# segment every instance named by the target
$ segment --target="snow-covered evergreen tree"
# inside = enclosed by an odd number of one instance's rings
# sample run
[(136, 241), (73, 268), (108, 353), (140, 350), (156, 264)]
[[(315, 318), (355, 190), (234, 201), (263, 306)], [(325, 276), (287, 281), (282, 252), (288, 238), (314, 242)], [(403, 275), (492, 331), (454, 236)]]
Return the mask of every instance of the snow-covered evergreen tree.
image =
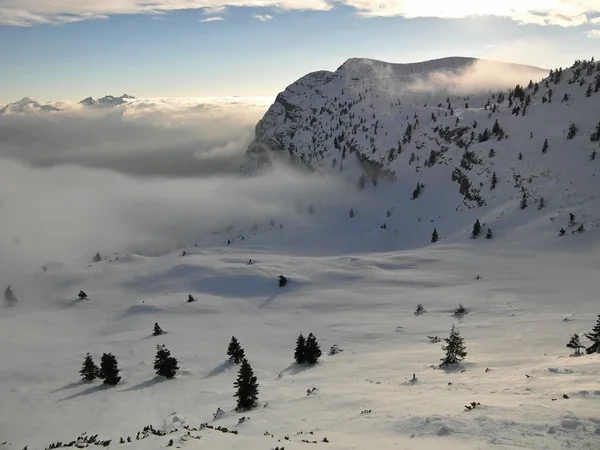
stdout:
[(570, 341), (565, 346), (574, 350), (574, 355), (576, 356), (580, 356), (582, 348), (586, 348), (580, 343), (580, 339), (579, 336), (576, 332), (570, 339)]
[(592, 343), (589, 347), (585, 349), (588, 354), (596, 353), (600, 353), (600, 315), (599, 313), (597, 322), (590, 333), (585, 333), (585, 337), (589, 339)]
[(460, 363), (467, 355), (466, 347), (465, 347), (463, 338), (461, 337), (458, 329), (456, 329), (454, 325), (452, 325), (451, 332), (449, 337), (443, 340), (447, 343), (441, 347), (446, 353), (445, 357), (442, 360), (441, 366), (445, 366), (454, 365)]

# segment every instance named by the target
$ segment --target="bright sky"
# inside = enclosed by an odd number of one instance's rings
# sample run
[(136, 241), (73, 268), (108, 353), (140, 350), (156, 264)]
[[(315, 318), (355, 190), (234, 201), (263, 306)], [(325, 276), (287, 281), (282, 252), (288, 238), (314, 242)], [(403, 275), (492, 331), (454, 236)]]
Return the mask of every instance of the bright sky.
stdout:
[(574, 59), (600, 56), (600, 0), (504, 0), (497, 2), (485, 0), (278, 0), (101, 0), (0, 0), (0, 105), (30, 96), (41, 101), (58, 100), (80, 100), (85, 97), (127, 93), (139, 97), (200, 96), (273, 96), (305, 73), (323, 69), (334, 70), (349, 57), (367, 57), (394, 62), (412, 62), (447, 56), (484, 57), (551, 68), (569, 65)]

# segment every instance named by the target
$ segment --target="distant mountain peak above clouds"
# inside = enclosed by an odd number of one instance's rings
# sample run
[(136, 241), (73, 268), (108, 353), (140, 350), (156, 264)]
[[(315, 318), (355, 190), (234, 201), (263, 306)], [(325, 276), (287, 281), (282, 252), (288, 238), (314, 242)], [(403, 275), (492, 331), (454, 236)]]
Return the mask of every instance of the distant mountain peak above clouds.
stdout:
[(16, 102), (8, 104), (1, 109), (0, 110), (0, 114), (19, 114), (37, 112), (45, 112), (43, 113), (61, 111), (61, 109), (54, 106), (48, 104), (42, 105), (37, 101), (29, 97), (25, 97), (20, 100)]
[(137, 98), (126, 93), (118, 97), (107, 95), (101, 98), (88, 97), (78, 103), (85, 106), (98, 107), (112, 107), (124, 104), (129, 100)]

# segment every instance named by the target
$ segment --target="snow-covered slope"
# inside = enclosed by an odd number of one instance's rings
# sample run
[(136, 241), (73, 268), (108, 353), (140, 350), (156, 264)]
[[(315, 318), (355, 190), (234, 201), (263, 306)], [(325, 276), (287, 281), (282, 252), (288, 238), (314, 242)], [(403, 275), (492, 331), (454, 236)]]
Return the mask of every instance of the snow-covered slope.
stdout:
[(14, 114), (37, 113), (41, 112), (43, 113), (60, 111), (61, 109), (56, 107), (52, 105), (43, 105), (36, 101), (28, 97), (24, 97), (24, 98), (16, 102), (5, 105), (4, 107), (0, 109), (0, 114)]
[(128, 101), (136, 98), (127, 94), (122, 94), (124, 95), (116, 97), (109, 95), (97, 99), (92, 97), (88, 97), (80, 101), (79, 104), (89, 107), (93, 107), (110, 108), (121, 105)]
[[(600, 206), (597, 200), (599, 159), (595, 159), (600, 140), (592, 138), (600, 132), (600, 63), (582, 61), (560, 72), (560, 77), (537, 68), (463, 58), (447, 58), (417, 64), (397, 65), (362, 59), (350, 59), (335, 72), (316, 72), (303, 77), (283, 91), (256, 127), (256, 137), (247, 150), (243, 172), (253, 173), (271, 165), (274, 159), (288, 159), (317, 171), (340, 174), (358, 185), (367, 187), (385, 180), (395, 180), (391, 204), (404, 222), (433, 222), (442, 227), (444, 236), (448, 238), (472, 223), (474, 213), (489, 224), (510, 225), (516, 230), (539, 225), (549, 233), (557, 233), (566, 223), (563, 219), (568, 209), (578, 209), (585, 228), (598, 227)], [(550, 206), (552, 212), (516, 214), (523, 195), (531, 209)], [(480, 209), (461, 219), (455, 212), (473, 208)], [(525, 90), (515, 98), (515, 79)], [(573, 122), (578, 132), (570, 139), (569, 128)], [(413, 193), (418, 185), (422, 186), (420, 195), (413, 200)], [(412, 233), (416, 227), (409, 226), (407, 232)], [(494, 174), (498, 182), (492, 187)]]
[[(288, 209), (262, 208), (262, 217), (241, 218), (212, 232), (198, 231), (197, 241), (159, 257), (105, 253), (94, 249), (84, 258), (43, 264), (8, 280), (19, 302), (0, 310), (0, 450), (41, 449), (61, 441), (65, 446), (97, 434), (112, 449), (154, 450), (171, 444), (179, 449), (595, 449), (600, 441), (600, 355), (571, 356), (565, 345), (573, 333), (581, 334), (582, 345), (599, 314), (598, 158), (590, 160), (599, 141), (589, 137), (597, 129), (600, 94), (586, 88), (598, 76), (598, 64), (579, 63), (583, 71), (575, 77), (572, 68), (525, 90), (523, 101), (468, 91), (480, 77), (512, 66), (467, 67), (474, 62), (456, 58), (413, 66), (389, 66), (375, 61), (350, 60), (336, 74), (321, 72), (307, 76), (280, 95), (259, 126), (248, 156), (250, 170), (282, 152), (316, 170), (307, 179), (332, 180), (330, 173), (342, 174), (340, 184), (330, 183), (332, 193), (294, 195), (286, 184)], [(225, 361), (225, 350), (232, 335), (239, 339), (259, 381), (259, 407), (249, 412), (235, 413), (234, 384), (238, 368)], [(105, 351), (117, 356), (122, 378), (117, 387), (81, 382), (77, 371), (89, 351), (97, 362)], [(443, 370), (441, 343), (432, 343), (430, 337), (447, 337), (454, 323), (464, 337), (468, 354), (457, 370)], [(318, 366), (306, 367), (292, 363), (297, 333), (315, 332), (324, 354)], [(154, 376), (153, 360), (157, 344), (166, 344), (182, 369), (172, 381)], [(261, 185), (265, 206), (284, 202), (263, 179), (248, 179), (245, 187)], [(214, 189), (213, 207), (203, 209), (212, 220), (221, 213), (216, 206), (226, 189)], [(275, 172), (278, 188), (287, 182), (301, 187), (287, 171)], [(482, 221), (482, 237), (470, 239), (473, 222)], [(159, 337), (150, 336), (156, 321), (168, 333)], [(524, 116), (511, 114), (513, 108), (529, 103)], [(571, 121), (580, 129), (570, 140), (566, 135)], [(462, 303), (469, 313), (457, 318), (452, 312)], [(288, 287), (277, 287), (278, 275), (286, 275)], [(148, 223), (165, 211), (148, 211)], [(344, 351), (334, 355), (327, 354), (335, 343)], [(106, 257), (100, 262), (91, 262), (96, 250)], [(417, 304), (424, 304), (426, 314), (413, 314)], [(86, 290), (88, 300), (77, 300), (79, 290)], [(435, 228), (441, 240), (431, 245)], [(186, 208), (199, 208), (186, 197)], [(488, 227), (493, 231), (492, 239), (484, 239)]]

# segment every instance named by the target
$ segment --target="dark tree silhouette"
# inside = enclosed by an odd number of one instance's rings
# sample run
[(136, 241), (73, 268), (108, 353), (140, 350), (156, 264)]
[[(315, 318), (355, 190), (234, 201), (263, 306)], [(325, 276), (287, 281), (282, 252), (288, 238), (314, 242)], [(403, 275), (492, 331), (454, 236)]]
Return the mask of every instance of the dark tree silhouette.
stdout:
[(100, 373), (100, 378), (104, 378), (104, 384), (113, 386), (118, 384), (121, 379), (119, 375), (119, 371), (117, 363), (115, 356), (110, 353), (104, 353), (101, 358)]
[(98, 262), (102, 261), (102, 258), (98, 251), (94, 256), (93, 261), (94, 262)]
[(228, 355), (230, 361), (236, 364), (240, 364), (244, 358), (245, 360), (245, 353), (239, 342), (236, 338), (232, 336), (231, 340), (228, 346), (227, 353), (227, 357)]
[(171, 356), (170, 351), (163, 345), (157, 345), (157, 352), (155, 357), (154, 368), (156, 374), (163, 377), (169, 379), (173, 379), (179, 369), (177, 359)]
[(493, 235), (491, 228), (488, 228), (487, 231), (485, 238), (488, 239), (492, 239)]
[(317, 364), (318, 360), (322, 354), (318, 343), (315, 336), (311, 333), (306, 337), (305, 352), (305, 356), (306, 362), (310, 365)]
[(236, 388), (236, 392), (234, 395), (237, 399), (236, 411), (242, 411), (251, 409), (255, 407), (257, 403), (259, 390), (258, 389), (259, 385), (251, 367), (247, 359), (243, 359), (242, 364), (239, 370), (237, 379), (234, 383), (234, 387)]
[(498, 182), (497, 177), (495, 172), (493, 172), (490, 188), (490, 190), (494, 190), (496, 188), (497, 182)]
[(439, 236), (436, 228), (434, 228), (431, 239), (431, 243), (435, 243), (438, 242), (439, 238)]
[(159, 326), (157, 322), (155, 322), (153, 331), (152, 335), (155, 336), (159, 336), (163, 334), (164, 334), (164, 332), (160, 326)]
[(299, 364), (302, 364), (306, 362), (306, 340), (302, 334), (300, 334), (297, 339), (296, 344), (295, 352), (294, 353), (294, 357), (295, 361)]
[(281, 275), (279, 277), (278, 283), (279, 287), (286, 287), (288, 283), (288, 279), (285, 276)]
[(480, 235), (481, 231), (481, 224), (479, 220), (477, 219), (474, 225), (472, 230), (471, 237), (473, 239), (475, 239)]
[(16, 305), (18, 301), (11, 287), (11, 285), (7, 286), (4, 292), (4, 297), (5, 303), (7, 306), (11, 306), (11, 307)]
[(85, 359), (79, 372), (79, 373), (84, 381), (92, 381), (96, 379), (100, 375), (100, 370), (93, 360), (92, 356), (87, 352)]
[(571, 338), (569, 342), (565, 346), (574, 350), (574, 355), (576, 356), (580, 356), (581, 354), (581, 349), (586, 347), (582, 345), (581, 346), (579, 335), (575, 333)]
[(600, 353), (600, 315), (599, 313), (597, 322), (590, 333), (585, 333), (585, 337), (592, 341), (592, 345), (585, 350), (589, 354), (596, 353)]
[(87, 294), (82, 290), (81, 289), (78, 295), (78, 298), (81, 300), (87, 299)]

